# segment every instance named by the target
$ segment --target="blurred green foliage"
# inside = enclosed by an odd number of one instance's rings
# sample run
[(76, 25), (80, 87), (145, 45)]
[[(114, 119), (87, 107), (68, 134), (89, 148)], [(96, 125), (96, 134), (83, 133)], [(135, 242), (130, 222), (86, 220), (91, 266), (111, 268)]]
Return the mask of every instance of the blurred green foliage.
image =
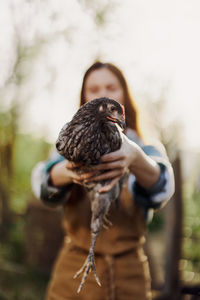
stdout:
[(185, 190), (184, 195), (184, 228), (183, 247), (182, 247), (184, 263), (183, 270), (183, 279), (189, 281), (196, 283), (199, 283), (200, 279), (200, 217), (199, 219), (200, 213), (200, 192), (194, 191), (191, 188), (190, 191)]
[(40, 300), (44, 300), (45, 292), (48, 279), (49, 279), (47, 275), (42, 274), (36, 270), (30, 270), (27, 268), (21, 270), (21, 272), (18, 271), (16, 272), (12, 270), (1, 271), (0, 274), (1, 278), (0, 285), (0, 299), (3, 300)]
[(31, 192), (31, 173), (33, 168), (37, 162), (47, 159), (48, 155), (51, 145), (42, 139), (37, 139), (32, 136), (28, 135), (17, 134), (16, 139), (14, 154), (14, 165), (12, 191), (11, 189), (12, 195), (12, 209), (17, 212), (21, 213), (25, 211), (26, 207), (27, 200), (30, 196)]
[[(25, 135), (17, 133), (13, 141), (13, 144), (9, 142), (12, 154), (12, 160), (10, 178), (7, 178), (8, 172), (2, 173), (1, 183), (5, 184), (5, 188), (9, 187), (7, 191), (9, 198), (10, 222), (2, 225), (6, 228), (6, 240), (2, 240), (0, 246), (0, 299), (13, 300), (37, 300), (44, 299), (44, 295), (48, 279), (48, 276), (43, 274), (38, 270), (34, 270), (26, 265), (26, 259), (24, 235), (24, 228), (25, 220), (24, 215), (26, 211), (27, 202), (32, 196), (31, 186), (30, 182), (31, 172), (36, 163), (47, 158), (51, 145), (41, 139), (35, 138), (30, 135)], [(3, 140), (5, 145), (7, 140), (4, 130), (5, 139)], [(2, 126), (5, 130), (5, 123), (1, 123)], [(1, 152), (1, 159), (3, 155), (3, 152)]]
[(148, 228), (147, 228), (149, 233), (155, 233), (160, 231), (163, 230), (164, 226), (164, 217), (163, 212), (164, 211), (160, 210), (154, 213), (152, 221), (148, 224)]

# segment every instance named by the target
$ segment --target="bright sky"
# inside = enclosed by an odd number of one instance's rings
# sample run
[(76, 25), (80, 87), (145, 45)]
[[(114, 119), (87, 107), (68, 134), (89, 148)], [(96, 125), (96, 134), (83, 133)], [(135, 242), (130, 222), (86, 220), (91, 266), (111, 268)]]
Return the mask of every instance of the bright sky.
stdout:
[[(83, 74), (86, 68), (97, 58), (115, 63), (123, 70), (135, 99), (139, 106), (147, 109), (148, 103), (154, 105), (165, 88), (166, 113), (161, 119), (164, 126), (177, 120), (183, 124), (183, 134), (187, 145), (191, 148), (200, 148), (200, 140), (199, 136), (200, 122), (199, 114), (200, 88), (200, 0), (119, 0), (113, 1), (97, 0), (98, 5), (105, 5), (112, 2), (116, 4), (109, 11), (107, 15), (107, 22), (104, 27), (100, 29), (94, 24), (92, 16), (92, 8), (80, 4), (88, 1), (74, 0), (45, 1), (39, 0), (30, 1), (20, 0), (0, 1), (0, 64), (1, 68), (0, 77), (0, 94), (4, 107), (8, 106), (13, 97), (22, 103), (21, 129), (25, 132), (29, 132), (39, 135), (46, 135), (50, 141), (54, 142), (60, 129), (66, 121), (70, 120), (78, 106), (79, 91)], [(25, 47), (31, 47), (26, 53), (26, 58), (20, 64), (19, 70), (24, 75), (20, 88), (16, 91), (14, 84), (8, 83), (16, 58), (16, 40), (19, 38)], [(39, 47), (34, 47), (36, 39), (39, 41)]]

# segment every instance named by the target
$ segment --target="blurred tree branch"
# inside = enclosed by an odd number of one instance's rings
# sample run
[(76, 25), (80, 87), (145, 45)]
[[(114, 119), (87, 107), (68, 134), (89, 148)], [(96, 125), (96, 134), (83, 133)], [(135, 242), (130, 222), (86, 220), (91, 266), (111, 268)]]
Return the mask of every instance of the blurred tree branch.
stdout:
[(107, 24), (110, 12), (111, 13), (112, 13), (116, 6), (116, 1), (110, 0), (111, 1), (93, 0), (78, 0), (78, 1), (87, 11), (91, 12), (92, 17), (95, 24), (96, 24), (97, 28), (102, 28)]
[(145, 100), (146, 109), (147, 109), (150, 121), (152, 124), (158, 138), (165, 147), (169, 157), (173, 162), (178, 155), (180, 151), (184, 136), (183, 129), (183, 125), (180, 120), (176, 119), (170, 120), (168, 109), (168, 101), (167, 101), (169, 89), (170, 88), (169, 83), (160, 87), (157, 92), (157, 96), (153, 99), (149, 99), (149, 95), (145, 94), (143, 96)]
[[(8, 4), (11, 14), (13, 31), (14, 33), (12, 37), (13, 61), (10, 71), (0, 91), (0, 150), (1, 148), (0, 157), (1, 176), (0, 179), (0, 223), (3, 229), (2, 234), (6, 236), (5, 228), (12, 222), (12, 211), (10, 206), (13, 175), (13, 156), (15, 148), (16, 135), (18, 131), (19, 120), (25, 111), (25, 107), (29, 104), (34, 93), (32, 89), (27, 92), (26, 85), (31, 76), (34, 64), (40, 56), (45, 47), (55, 40), (62, 36), (69, 45), (72, 41), (72, 35), (76, 29), (74, 25), (67, 21), (66, 17), (61, 10), (58, 9), (59, 6), (52, 5), (51, 0), (43, 1), (28, 1), (22, 0), (18, 2), (12, 1)], [(101, 28), (105, 24), (108, 17), (108, 13), (113, 9), (113, 2), (106, 1), (102, 2), (98, 0), (91, 1), (89, 0), (77, 0), (78, 4), (85, 8), (85, 13), (90, 13), (93, 21), (97, 28)], [(51, 74), (48, 86), (51, 86), (55, 77), (55, 72), (54, 68), (50, 67), (51, 62), (49, 60), (46, 66)], [(44, 18), (46, 23), (40, 23)], [(41, 14), (39, 19), (38, 14)], [(45, 27), (47, 23), (49, 26)]]

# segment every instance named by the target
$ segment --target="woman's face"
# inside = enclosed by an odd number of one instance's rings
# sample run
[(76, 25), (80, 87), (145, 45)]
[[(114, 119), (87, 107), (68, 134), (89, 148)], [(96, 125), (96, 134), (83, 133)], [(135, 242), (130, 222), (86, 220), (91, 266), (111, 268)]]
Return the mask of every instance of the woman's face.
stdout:
[(109, 98), (113, 99), (117, 101), (121, 104), (124, 104), (124, 92), (122, 87), (117, 77), (109, 70), (105, 68), (102, 68), (91, 72), (88, 76), (85, 83), (85, 87), (84, 91), (85, 101), (88, 102), (96, 98), (106, 97)]

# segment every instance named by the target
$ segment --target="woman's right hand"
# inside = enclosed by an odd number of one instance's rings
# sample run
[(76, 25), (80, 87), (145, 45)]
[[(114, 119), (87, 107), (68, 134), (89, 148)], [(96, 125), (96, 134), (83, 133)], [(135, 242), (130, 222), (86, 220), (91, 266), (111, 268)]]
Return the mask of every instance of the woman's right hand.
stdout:
[(52, 185), (57, 186), (62, 186), (70, 184), (74, 182), (75, 183), (81, 185), (83, 185), (84, 181), (90, 179), (96, 172), (85, 173), (79, 174), (77, 173), (76, 168), (81, 165), (80, 164), (74, 163), (67, 160), (62, 161), (54, 165), (50, 171), (50, 176)]

